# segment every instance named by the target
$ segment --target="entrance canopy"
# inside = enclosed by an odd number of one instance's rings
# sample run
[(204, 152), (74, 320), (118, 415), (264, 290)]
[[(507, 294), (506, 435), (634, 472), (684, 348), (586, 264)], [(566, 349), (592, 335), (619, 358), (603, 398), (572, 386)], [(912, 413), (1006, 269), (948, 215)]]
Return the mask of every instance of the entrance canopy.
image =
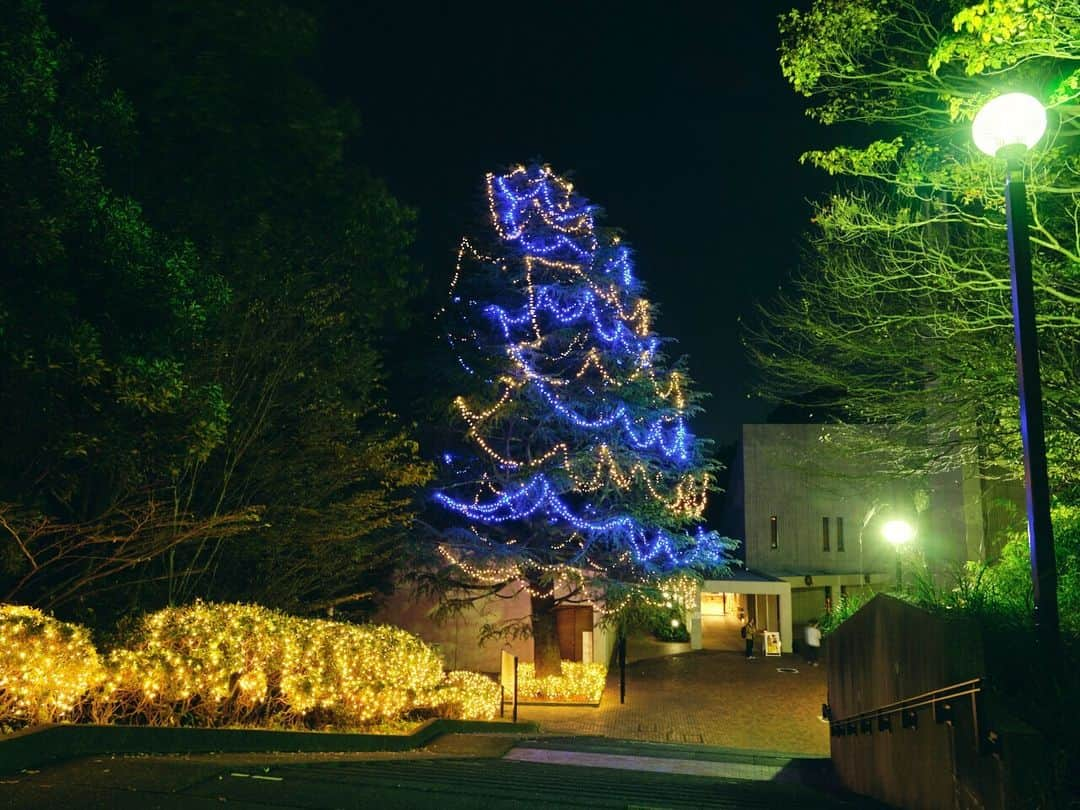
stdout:
[[(792, 622), (791, 585), (786, 581), (745, 569), (740, 569), (722, 578), (706, 580), (702, 583), (702, 593), (724, 593), (743, 594), (754, 599), (757, 628), (780, 631), (783, 652), (792, 652)], [(701, 600), (700, 596), (697, 607), (691, 618), (691, 645), (693, 649), (702, 649)]]

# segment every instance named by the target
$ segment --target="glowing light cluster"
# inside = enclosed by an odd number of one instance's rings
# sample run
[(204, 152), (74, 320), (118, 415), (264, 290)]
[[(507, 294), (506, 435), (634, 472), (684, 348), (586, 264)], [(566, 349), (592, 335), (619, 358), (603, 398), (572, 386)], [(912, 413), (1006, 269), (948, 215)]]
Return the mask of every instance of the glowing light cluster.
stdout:
[(297, 617), (253, 605), (197, 603), (186, 607), (166, 609), (144, 617), (123, 648), (112, 650), (102, 661), (85, 628), (58, 622), (28, 607), (0, 606), (0, 727), (66, 720), (133, 723), (163, 726), (190, 725), (208, 726), (241, 725), (359, 728), (397, 719), (417, 708), (460, 718), (491, 718), (499, 705), (499, 686), (481, 675), (459, 671), (444, 677), (442, 660), (436, 651), (417, 637), (396, 626), (361, 625)]
[(470, 503), (459, 501), (441, 492), (435, 494), (435, 499), (444, 506), (475, 522), (490, 525), (538, 517), (552, 521), (561, 521), (588, 538), (576, 556), (583, 559), (595, 543), (610, 549), (625, 548), (629, 550), (634, 563), (647, 570), (684, 567), (696, 564), (718, 565), (723, 562), (726, 545), (713, 540), (700, 526), (695, 537), (677, 535), (662, 529), (648, 530), (632, 517), (620, 515), (599, 519), (589, 519), (577, 514), (561, 499), (544, 474), (538, 473), (523, 484), (488, 501)]
[(579, 662), (561, 661), (561, 674), (537, 678), (533, 663), (520, 663), (518, 670), (518, 685), (519, 699), (526, 700), (533, 698), (556, 701), (574, 701), (590, 703), (598, 703), (603, 693), (607, 672), (606, 666), (598, 663), (583, 664)]
[[(496, 246), (484, 254), (463, 239), (443, 316), (450, 318), (448, 339), (468, 373), (486, 378), (479, 397), (454, 399), (477, 457), (457, 453), (444, 458), (460, 492), (438, 491), (434, 500), (469, 523), (440, 548), (446, 560), (484, 584), (512, 583), (538, 596), (537, 581), (579, 592), (590, 603), (589, 582), (637, 577), (652, 590), (661, 576), (684, 567), (722, 568), (733, 542), (692, 523), (703, 517), (710, 480), (698, 440), (689, 432), (687, 380), (679, 369), (667, 369), (660, 339), (652, 331), (652, 310), (634, 273), (633, 252), (618, 238), (596, 228), (596, 209), (548, 167), (517, 167), (501, 175), (487, 175), (486, 192)], [(464, 272), (466, 263), (476, 263), (485, 288)]]
[(467, 671), (453, 671), (447, 674), (445, 682), (438, 691), (438, 702), (447, 716), (457, 719), (486, 720), (494, 719), (499, 712), (502, 695), (501, 686), (491, 678), (481, 674)]
[(197, 603), (188, 607), (164, 609), (145, 618), (126, 649), (111, 652), (106, 693), (136, 697), (129, 705), (121, 699), (119, 707), (139, 713), (174, 712), (177, 705), (201, 724), (214, 725), (240, 721), (258, 711), (279, 715), (283, 721), (302, 722), (308, 714), (318, 713), (342, 725), (359, 725), (398, 717), (442, 682), (442, 663), (437, 653), (413, 635), (394, 627), (359, 625), (295, 617), (253, 605)]
[(13, 605), (0, 605), (0, 726), (16, 727), (27, 724), (59, 722), (70, 718), (80, 700), (104, 678), (104, 668), (87, 630), (80, 626), (58, 621), (33, 608)]

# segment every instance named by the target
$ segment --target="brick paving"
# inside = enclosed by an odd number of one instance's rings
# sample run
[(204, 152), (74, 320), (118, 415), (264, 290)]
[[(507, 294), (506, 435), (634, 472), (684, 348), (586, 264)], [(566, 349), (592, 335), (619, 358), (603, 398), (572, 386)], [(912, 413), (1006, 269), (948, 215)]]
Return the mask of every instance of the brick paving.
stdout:
[[(828, 725), (819, 719), (821, 704), (827, 700), (824, 667), (810, 667), (799, 657), (788, 655), (746, 661), (737, 648), (741, 644), (734, 621), (706, 624), (705, 647), (727, 647), (690, 652), (687, 645), (666, 645), (642, 639), (631, 639), (628, 652), (626, 704), (620, 706), (618, 667), (611, 668), (600, 708), (519, 706), (519, 720), (538, 722), (544, 734), (604, 736), (618, 739), (697, 744), (818, 756), (829, 755)], [(673, 654), (649, 655), (671, 647), (681, 648)], [(798, 673), (778, 673), (777, 667), (797, 668)]]

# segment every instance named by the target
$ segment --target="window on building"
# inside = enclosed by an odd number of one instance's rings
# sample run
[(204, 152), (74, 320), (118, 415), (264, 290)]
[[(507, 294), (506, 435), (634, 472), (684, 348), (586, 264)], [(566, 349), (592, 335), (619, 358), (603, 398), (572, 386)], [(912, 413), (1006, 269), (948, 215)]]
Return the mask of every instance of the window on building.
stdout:
[(836, 519), (836, 547), (838, 552), (842, 552), (845, 550), (844, 529), (843, 518), (838, 516)]
[(770, 549), (778, 549), (778, 519), (776, 515), (772, 515), (770, 518)]
[(827, 552), (830, 551), (830, 521), (829, 517), (822, 517), (822, 549)]

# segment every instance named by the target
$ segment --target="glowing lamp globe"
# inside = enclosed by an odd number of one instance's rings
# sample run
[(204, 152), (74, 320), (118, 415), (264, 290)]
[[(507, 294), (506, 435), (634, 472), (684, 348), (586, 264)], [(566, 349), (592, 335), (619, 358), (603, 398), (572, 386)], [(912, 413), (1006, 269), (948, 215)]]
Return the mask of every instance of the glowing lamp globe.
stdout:
[(885, 524), (882, 528), (882, 533), (886, 540), (897, 547), (911, 541), (915, 535), (915, 528), (905, 520), (893, 520)]
[(1026, 93), (1010, 93), (999, 96), (985, 104), (975, 117), (972, 127), (972, 136), (977, 147), (988, 155), (995, 157), (1002, 148), (1021, 145), (1029, 150), (1043, 136), (1047, 124), (1046, 111), (1038, 100)]

